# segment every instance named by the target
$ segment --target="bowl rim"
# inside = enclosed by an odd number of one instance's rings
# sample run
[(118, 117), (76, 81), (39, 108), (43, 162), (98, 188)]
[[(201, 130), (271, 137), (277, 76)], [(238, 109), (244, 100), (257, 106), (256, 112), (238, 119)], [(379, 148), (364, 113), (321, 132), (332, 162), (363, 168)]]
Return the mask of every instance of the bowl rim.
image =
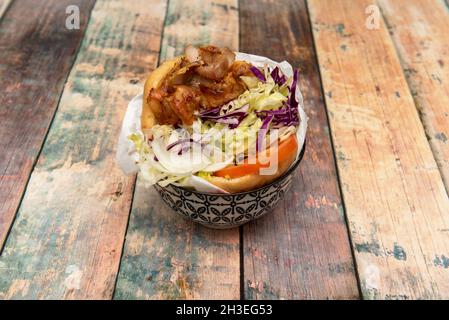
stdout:
[[(202, 192), (171, 184), (167, 186), (171, 186), (176, 189), (180, 189), (194, 194), (206, 195), (215, 196), (230, 196), (243, 195), (259, 191), (263, 189), (268, 188), (277, 183), (293, 172), (297, 168), (299, 164), (302, 160), (305, 152), (307, 139), (305, 139), (300, 153), (298, 157), (292, 165), (291, 165), (289, 169), (276, 179), (268, 184), (252, 190), (242, 192), (234, 193), (216, 193)], [(164, 189), (167, 187), (158, 187)]]

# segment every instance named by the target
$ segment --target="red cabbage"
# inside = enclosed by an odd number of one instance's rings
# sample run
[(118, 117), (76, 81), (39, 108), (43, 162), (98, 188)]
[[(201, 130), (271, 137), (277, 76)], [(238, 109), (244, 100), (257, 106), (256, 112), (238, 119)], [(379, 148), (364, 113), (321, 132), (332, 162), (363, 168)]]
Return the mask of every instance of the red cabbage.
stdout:
[(280, 108), (282, 109), (274, 110), (266, 110), (256, 111), (256, 114), (263, 117), (269, 115), (281, 116), (285, 115), (290, 111), (286, 108)]
[(282, 73), (278, 67), (275, 67), (270, 74), (274, 81), (274, 82), (280, 86), (284, 85), (287, 80), (287, 78)]
[(187, 145), (183, 145), (179, 151), (178, 150), (178, 155), (181, 155), (185, 152), (189, 150), (191, 145), (189, 144)]
[[(167, 152), (168, 151), (178, 145), (181, 145), (181, 147), (178, 152), (178, 155), (182, 155), (185, 152), (189, 150), (192, 144), (192, 143), (196, 143), (202, 146), (203, 148), (203, 144), (199, 141), (195, 141), (195, 140), (191, 138), (187, 138), (185, 139), (181, 139), (170, 144), (166, 147)], [(158, 160), (155, 156), (155, 161), (159, 161)]]
[(294, 71), (292, 85), (291, 85), (289, 101), (288, 102), (290, 108), (293, 108), (297, 110), (298, 106), (298, 102), (296, 100), (296, 88), (298, 79), (298, 75), (299, 73), (298, 69), (295, 69)]
[(214, 122), (218, 123), (229, 124), (230, 126), (234, 125), (238, 125), (239, 122), (238, 119), (234, 118), (221, 118), (213, 119), (209, 118), (205, 120), (212, 120)]
[(265, 119), (264, 119), (261, 127), (259, 130), (257, 140), (256, 151), (259, 152), (262, 150), (262, 145), (270, 124), (273, 119), (274, 116), (272, 115), (267, 115)]
[[(232, 112), (227, 114), (221, 115), (218, 114), (217, 111), (208, 113), (204, 112), (200, 114), (200, 118), (203, 120), (208, 120), (219, 123), (229, 124), (229, 127), (232, 129), (236, 128), (247, 115), (247, 112), (249, 108), (249, 107), (248, 103), (242, 107)], [(213, 110), (217, 109), (216, 107), (215, 109), (211, 109)]]
[(233, 124), (232, 123), (229, 127), (230, 129), (234, 129), (237, 128), (246, 116), (246, 114), (245, 114), (241, 116), (236, 120), (238, 120), (237, 123)]
[(195, 141), (191, 138), (188, 139), (181, 139), (174, 142), (170, 144), (166, 147), (167, 152), (168, 151), (174, 147), (180, 144), (191, 143)]
[(217, 116), (219, 113), (222, 107), (223, 106), (221, 106), (211, 109), (203, 111), (199, 114), (201, 116), (199, 117), (209, 115), (213, 116)]
[(200, 117), (204, 120), (209, 120), (218, 123), (230, 124), (230, 128), (234, 128), (238, 126), (239, 125), (241, 121), (240, 119), (246, 116), (246, 113), (242, 112), (236, 112), (228, 115), (214, 116), (206, 116)]
[(249, 109), (249, 104), (245, 104), (245, 105), (241, 107), (238, 109), (234, 110), (234, 112), (247, 112)]
[(238, 117), (242, 115), (246, 115), (246, 113), (244, 112), (240, 112), (236, 111), (229, 114), (220, 115), (214, 116), (210, 115), (201, 116), (201, 119), (207, 120), (211, 120), (226, 119), (234, 117)]
[(253, 74), (260, 80), (265, 83), (266, 79), (264, 75), (257, 67), (253, 66), (251, 66), (250, 69)]
[[(284, 126), (297, 126), (299, 123), (298, 107), (298, 103), (296, 100), (296, 87), (298, 79), (298, 70), (294, 69), (293, 80), (290, 88), (289, 89), (290, 94), (287, 100), (284, 104), (283, 108), (276, 110), (264, 110), (256, 112), (257, 116), (263, 119), (271, 117), (270, 121), (274, 127), (278, 128)], [(278, 71), (276, 71), (275, 74), (276, 76)]]

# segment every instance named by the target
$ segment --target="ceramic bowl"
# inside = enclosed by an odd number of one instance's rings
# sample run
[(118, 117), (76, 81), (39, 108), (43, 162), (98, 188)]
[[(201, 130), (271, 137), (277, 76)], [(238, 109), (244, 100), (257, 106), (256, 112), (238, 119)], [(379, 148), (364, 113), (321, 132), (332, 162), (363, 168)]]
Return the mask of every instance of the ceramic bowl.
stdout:
[(301, 161), (306, 147), (306, 143), (304, 143), (301, 153), (289, 169), (279, 178), (267, 185), (251, 191), (231, 194), (219, 194), (205, 193), (191, 190), (170, 184), (164, 188), (156, 184), (155, 187), (165, 203), (175, 212), (186, 218), (210, 228), (223, 229), (237, 227), (251, 221), (259, 218), (269, 212), (284, 198), (284, 194), (288, 191), (291, 185), (293, 174)]

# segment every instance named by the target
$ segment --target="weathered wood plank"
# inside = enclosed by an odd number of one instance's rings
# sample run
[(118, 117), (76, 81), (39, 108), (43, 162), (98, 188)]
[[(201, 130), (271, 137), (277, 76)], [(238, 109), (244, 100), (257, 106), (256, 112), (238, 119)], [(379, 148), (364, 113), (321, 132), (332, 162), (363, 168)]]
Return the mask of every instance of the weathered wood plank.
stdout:
[(2, 16), (9, 6), (11, 4), (12, 0), (0, 0), (0, 20)]
[(319, 76), (305, 1), (264, 1), (258, 2), (240, 1), (241, 27), (240, 47), (242, 51), (268, 56), (278, 61), (287, 60), (300, 69), (300, 83), (305, 102), (305, 110), (310, 118), (307, 139), (307, 146), (304, 158), (295, 176), (292, 190), (286, 197), (282, 205), (260, 220), (245, 226), (243, 233), (245, 297), (251, 299), (317, 299), (358, 298), (358, 292), (343, 209), (339, 190)]
[(378, 29), (368, 30), (365, 25), (366, 18), (365, 9), (373, 2), (368, 0), (351, 1), (347, 0), (327, 1), (309, 0), (309, 6), (323, 83), (344, 197), (363, 295), (367, 298), (404, 299), (449, 297), (449, 231), (449, 202), (441, 176), (427, 140), (392, 41), (382, 17)]
[(97, 0), (83, 43), (65, 87), (59, 107), (35, 169), (32, 175), (14, 225), (0, 260), (0, 298), (88, 298), (103, 299), (112, 297), (130, 209), (135, 177), (125, 177), (115, 163), (115, 150), (121, 123), (128, 101), (141, 90), (142, 84), (148, 72), (156, 66), (166, 3), (158, 0), (113, 1)]
[(239, 30), (238, 1), (232, 0), (221, 0), (209, 2), (198, 0), (193, 1), (188, 4), (176, 0), (170, 3), (164, 29), (164, 36), (161, 51), (161, 59), (164, 60), (183, 54), (184, 48), (186, 44), (199, 45), (209, 44), (214, 44), (218, 46), (226, 46), (234, 50), (238, 50), (239, 40), (238, 34)]
[[(234, 299), (240, 298), (239, 255), (239, 229), (221, 231), (208, 229), (185, 220), (172, 211), (164, 204), (154, 189), (146, 189), (138, 178), (122, 262), (114, 298), (121, 299)], [(227, 46), (234, 50), (238, 49), (238, 13), (236, 0), (217, 0), (213, 2), (170, 0), (164, 30), (161, 57), (163, 61), (181, 53), (187, 43), (199, 44), (215, 44), (221, 46)]]
[(394, 41), (402, 66), (404, 70), (428, 138), (448, 193), (449, 194), (449, 67), (449, 44), (447, 30), (449, 23), (449, 15), (448, 4), (441, 0), (430, 1), (410, 0), (391, 1), (381, 0), (379, 3)]
[[(74, 56), (80, 44), (94, 1), (37, 1), (27, 0), (13, 2), (0, 23), (0, 84), (2, 91), (0, 98), (0, 243), (1, 250), (15, 215), (32, 169), (48, 130), (66, 79), (74, 60)], [(80, 16), (80, 30), (69, 30), (65, 28), (66, 8), (70, 4), (79, 5)], [(2, 2), (2, 9), (6, 8), (7, 2)]]

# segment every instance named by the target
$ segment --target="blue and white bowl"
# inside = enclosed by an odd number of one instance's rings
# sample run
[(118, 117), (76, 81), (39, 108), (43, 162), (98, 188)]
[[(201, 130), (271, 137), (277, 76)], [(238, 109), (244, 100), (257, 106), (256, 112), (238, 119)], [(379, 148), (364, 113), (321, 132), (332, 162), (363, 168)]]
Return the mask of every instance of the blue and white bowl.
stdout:
[(236, 227), (261, 217), (272, 210), (284, 197), (284, 194), (290, 189), (293, 174), (301, 161), (305, 150), (305, 142), (304, 144), (301, 153), (289, 169), (279, 178), (267, 185), (251, 191), (231, 194), (218, 194), (199, 192), (170, 184), (164, 188), (156, 184), (155, 188), (159, 193), (165, 203), (177, 213), (185, 217), (210, 228), (223, 229)]

